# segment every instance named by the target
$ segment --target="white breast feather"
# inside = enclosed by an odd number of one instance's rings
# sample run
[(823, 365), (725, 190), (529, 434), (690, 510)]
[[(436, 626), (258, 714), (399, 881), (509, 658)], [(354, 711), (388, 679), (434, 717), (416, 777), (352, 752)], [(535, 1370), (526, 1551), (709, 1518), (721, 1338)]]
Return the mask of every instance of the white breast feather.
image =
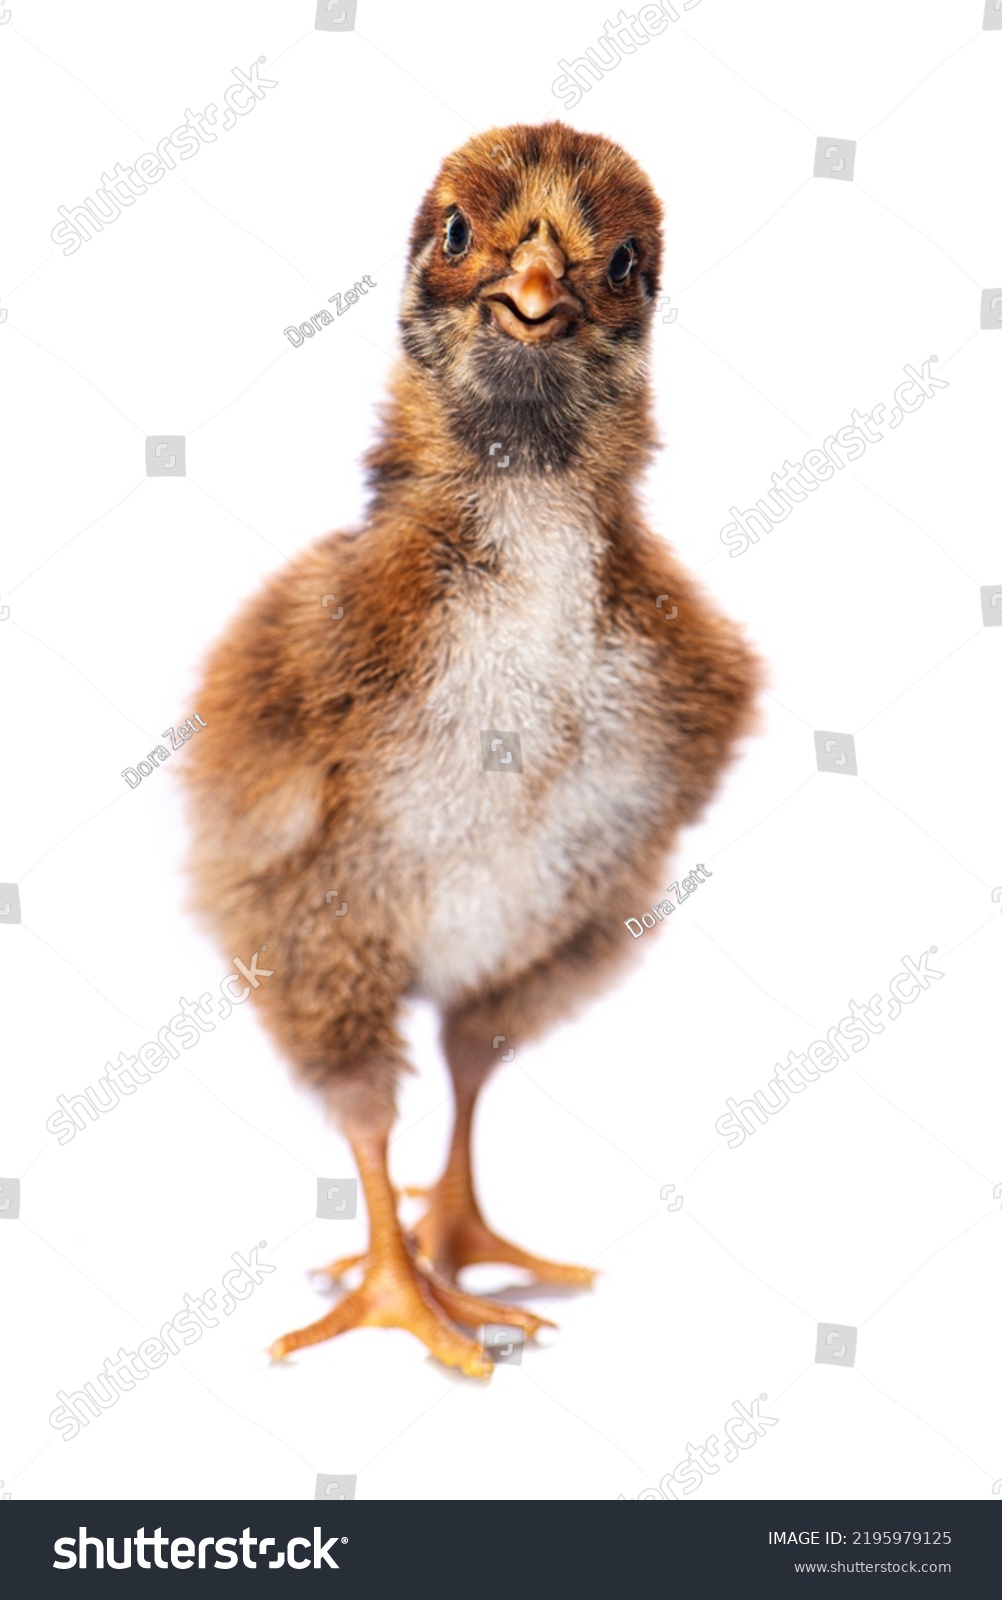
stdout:
[[(513, 485), (499, 500), (490, 531), (502, 554), (503, 572), (451, 604), (449, 658), (406, 741), (406, 759), (378, 802), (393, 880), (426, 908), (417, 960), (421, 985), (444, 1000), (489, 976), (514, 951), (529, 963), (573, 927), (561, 928), (562, 911), (583, 870), (601, 875), (604, 860), (612, 872), (621, 839), (632, 836), (664, 798), (642, 767), (631, 731), (639, 714), (638, 646), (603, 644), (597, 629), (599, 544), (593, 518), (574, 503), (546, 502), (529, 485)], [(490, 729), (520, 734), (524, 773), (483, 771), (480, 732)], [(536, 778), (562, 753), (562, 764), (545, 784)]]

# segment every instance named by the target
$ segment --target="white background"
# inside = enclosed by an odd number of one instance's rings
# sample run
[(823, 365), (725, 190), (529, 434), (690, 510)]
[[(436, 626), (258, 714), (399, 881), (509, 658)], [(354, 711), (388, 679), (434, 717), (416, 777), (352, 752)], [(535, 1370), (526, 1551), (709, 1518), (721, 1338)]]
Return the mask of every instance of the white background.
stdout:
[[(998, 503), (1000, 338), (979, 330), (980, 290), (1002, 284), (997, 133), (1002, 35), (982, 31), (983, 0), (915, 0), (908, 4), (703, 1), (592, 86), (567, 120), (620, 141), (645, 167), (667, 207), (665, 295), (652, 358), (663, 452), (648, 484), (651, 519), (768, 661), (761, 725), (664, 883), (702, 860), (714, 875), (657, 936), (646, 936), (630, 979), (573, 1025), (520, 1052), (486, 1092), (476, 1143), (490, 1220), (529, 1249), (604, 1269), (595, 1292), (533, 1299), (560, 1322), (560, 1339), (482, 1385), (443, 1370), (404, 1332), (358, 1331), (271, 1368), (262, 1347), (323, 1310), (306, 1270), (364, 1241), (364, 1223), (315, 1219), (316, 1175), (351, 1175), (348, 1148), (286, 1071), (247, 1005), (64, 1149), (44, 1128), (58, 1093), (79, 1092), (233, 968), (184, 914), (177, 756), (132, 792), (119, 774), (193, 711), (200, 656), (261, 579), (313, 538), (364, 513), (359, 465), (393, 358), (396, 309), (411, 218), (442, 157), (477, 129), (558, 115), (557, 63), (594, 45), (608, 14), (600, 5), (535, 5), (531, 12), (360, 0), (355, 32), (315, 32), (312, 3), (33, 5), (12, 0), (0, 40), (3, 218), (0, 437), (4, 466), (0, 879), (20, 884), (23, 923), (0, 928), (4, 997), (0, 1177), (22, 1178), (21, 1219), (0, 1223), (1, 1493), (20, 1497), (311, 1497), (316, 1473), (358, 1473), (358, 1497), (636, 1497), (754, 1398), (779, 1422), (691, 1497), (988, 1496), (1002, 1469), (997, 1371), (1002, 1213), (997, 1013), (1000, 912), (998, 665), (1002, 634), (982, 625), (978, 586), (1002, 583)], [(134, 1349), (262, 1239), (275, 1270), (232, 1315), (67, 1443), (48, 1425), (57, 1389), (80, 1389), (122, 1345)], [(803, 1049), (933, 944), (944, 974), (856, 1057), (820, 1079), (734, 1151), (714, 1129), (728, 1096), (751, 1097), (791, 1050)], [(719, 542), (731, 506), (750, 507), (780, 469), (882, 399), (934, 353), (948, 385), (737, 560)], [(261, 55), (278, 87), (70, 257), (50, 241), (57, 209), (92, 195), (105, 171), (150, 149)], [(400, 1183), (433, 1178), (449, 1132), (448, 1088), (429, 1011), (408, 1021), (419, 1074), (405, 1085), (391, 1160)], [(378, 288), (301, 350), (281, 336), (367, 272)], [(187, 479), (145, 477), (144, 435), (186, 435)], [(855, 734), (859, 777), (817, 772), (813, 729)], [(852, 183), (812, 178), (816, 138), (859, 140)], [(855, 1369), (814, 1364), (817, 1322), (858, 1327)]]

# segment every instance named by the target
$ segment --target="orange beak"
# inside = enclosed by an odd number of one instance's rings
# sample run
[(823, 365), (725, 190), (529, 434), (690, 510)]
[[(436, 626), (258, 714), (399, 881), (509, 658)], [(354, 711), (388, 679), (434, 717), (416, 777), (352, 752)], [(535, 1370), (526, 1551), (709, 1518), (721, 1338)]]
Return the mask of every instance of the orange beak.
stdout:
[(484, 298), (490, 307), (496, 323), (504, 333), (526, 343), (547, 342), (555, 338), (577, 319), (582, 309), (579, 300), (561, 283), (566, 267), (566, 259), (552, 237), (544, 220), (534, 236), (520, 245), (511, 258), (512, 274), (491, 286)]

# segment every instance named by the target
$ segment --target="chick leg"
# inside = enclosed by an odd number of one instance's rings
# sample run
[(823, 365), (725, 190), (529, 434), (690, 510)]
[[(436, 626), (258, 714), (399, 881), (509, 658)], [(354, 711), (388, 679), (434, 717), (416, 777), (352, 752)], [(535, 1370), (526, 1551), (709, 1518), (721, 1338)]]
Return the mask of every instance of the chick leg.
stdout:
[(476, 1081), (467, 1073), (453, 1071), (455, 1094), (455, 1122), (447, 1164), (437, 1184), (427, 1192), (428, 1208), (413, 1232), (420, 1252), (445, 1278), (453, 1278), (462, 1267), (481, 1263), (501, 1263), (527, 1270), (535, 1279), (545, 1283), (581, 1287), (591, 1285), (596, 1275), (592, 1269), (549, 1261), (525, 1250), (498, 1235), (484, 1220), (475, 1192), (472, 1173), (471, 1140), (474, 1108), (483, 1079)]
[[(454, 1283), (441, 1276), (426, 1261), (416, 1268), (425, 1289), (440, 1308), (456, 1323), (472, 1329), (481, 1328), (485, 1323), (510, 1321), (523, 1328), (527, 1338), (533, 1338), (542, 1327), (556, 1327), (548, 1319), (515, 1306), (465, 1292)], [(317, 1271), (317, 1276), (324, 1276), (332, 1283), (339, 1283), (349, 1271), (368, 1262), (370, 1258), (366, 1252), (337, 1259)]]
[(480, 1344), (459, 1332), (447, 1319), (431, 1293), (428, 1282), (411, 1257), (396, 1215), (395, 1199), (387, 1168), (387, 1133), (366, 1127), (347, 1131), (364, 1188), (370, 1219), (370, 1243), (365, 1274), (360, 1286), (343, 1297), (331, 1311), (312, 1324), (283, 1336), (272, 1345), (269, 1353), (278, 1361), (300, 1347), (327, 1340), (347, 1330), (362, 1327), (397, 1327), (414, 1333), (443, 1364), (459, 1368), (468, 1376), (489, 1377), (493, 1366), (483, 1356)]
[[(395, 1195), (387, 1171), (387, 1135), (367, 1130), (348, 1135), (363, 1183), (370, 1219), (370, 1244), (365, 1259), (366, 1267), (361, 1285), (342, 1298), (325, 1317), (274, 1342), (269, 1353), (279, 1361), (294, 1350), (360, 1327), (400, 1327), (416, 1335), (444, 1365), (459, 1367), (467, 1376), (490, 1377), (493, 1364), (484, 1357), (481, 1345), (459, 1332), (454, 1323), (473, 1329), (494, 1321), (515, 1321), (531, 1339), (543, 1326), (553, 1326), (543, 1317), (464, 1293), (414, 1261), (396, 1215)], [(332, 1264), (343, 1269), (344, 1262)]]
[(643, 880), (633, 887), (620, 885), (608, 908), (588, 926), (581, 929), (548, 959), (447, 1012), (442, 1040), (455, 1091), (455, 1123), (446, 1167), (436, 1186), (426, 1192), (429, 1206), (414, 1231), (420, 1252), (441, 1274), (452, 1278), (463, 1266), (494, 1262), (519, 1267), (543, 1282), (567, 1286), (590, 1286), (597, 1274), (593, 1269), (545, 1260), (500, 1237), (484, 1219), (476, 1195), (472, 1170), (471, 1139), (475, 1108), (481, 1088), (500, 1058), (500, 1045), (520, 1045), (555, 1025), (615, 978), (625, 959), (627, 941), (619, 940), (618, 901), (642, 903), (647, 886)]

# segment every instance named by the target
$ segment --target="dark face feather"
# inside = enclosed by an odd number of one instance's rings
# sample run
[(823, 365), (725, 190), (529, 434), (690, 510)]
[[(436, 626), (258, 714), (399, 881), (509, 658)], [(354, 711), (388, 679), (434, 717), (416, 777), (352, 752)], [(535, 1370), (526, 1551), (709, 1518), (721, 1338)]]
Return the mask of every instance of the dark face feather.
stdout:
[(642, 170), (621, 148), (603, 138), (553, 123), (535, 127), (519, 125), (478, 135), (447, 159), (415, 218), (401, 322), (406, 354), (439, 383), (454, 432), (477, 449), (495, 439), (520, 451), (529, 464), (562, 465), (610, 413), (641, 403), (646, 387), (646, 346), (659, 284), (661, 253), (661, 206)]

